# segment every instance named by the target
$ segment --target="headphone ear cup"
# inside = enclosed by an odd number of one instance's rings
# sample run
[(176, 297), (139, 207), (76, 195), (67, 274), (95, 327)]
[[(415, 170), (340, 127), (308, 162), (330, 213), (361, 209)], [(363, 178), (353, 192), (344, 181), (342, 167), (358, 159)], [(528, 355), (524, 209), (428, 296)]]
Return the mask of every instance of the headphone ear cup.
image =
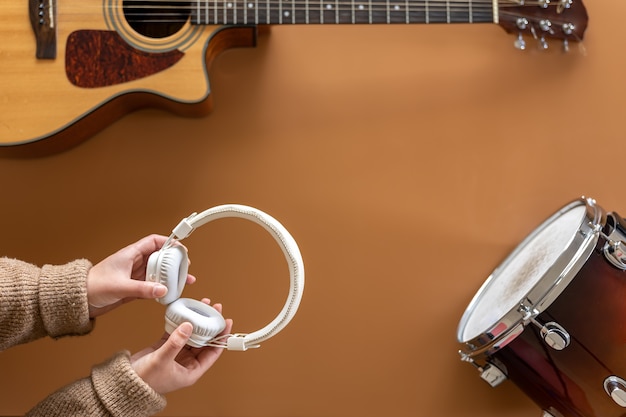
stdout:
[(222, 315), (214, 308), (202, 302), (188, 298), (181, 298), (172, 303), (167, 307), (165, 315), (165, 331), (170, 334), (183, 322), (190, 322), (193, 326), (193, 332), (187, 344), (193, 347), (201, 347), (206, 346), (209, 341), (217, 336), (224, 330), (226, 323)]
[(166, 305), (169, 304), (180, 298), (185, 285), (188, 273), (188, 267), (189, 263), (186, 249), (180, 245), (176, 245), (171, 247), (161, 249), (161, 250), (150, 255), (147, 268), (147, 279), (154, 282), (159, 282), (167, 287), (168, 291), (164, 297), (156, 299), (159, 303)]

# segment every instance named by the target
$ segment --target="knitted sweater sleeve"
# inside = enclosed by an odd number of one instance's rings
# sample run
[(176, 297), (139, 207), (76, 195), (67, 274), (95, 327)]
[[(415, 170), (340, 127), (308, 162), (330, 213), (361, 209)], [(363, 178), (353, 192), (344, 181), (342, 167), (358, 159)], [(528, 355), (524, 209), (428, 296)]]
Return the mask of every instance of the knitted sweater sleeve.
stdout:
[(131, 368), (129, 352), (120, 352), (109, 360), (93, 368), (90, 378), (85, 378), (67, 386), (50, 395), (27, 414), (26, 417), (80, 417), (84, 416), (97, 417), (145, 417), (150, 416), (164, 409), (166, 402), (165, 398), (157, 393), (142, 380)]
[(4, 258), (0, 258), (0, 330), (0, 351), (15, 345), (28, 342), (41, 337), (48, 336), (55, 338), (67, 335), (81, 335), (91, 331), (93, 324), (89, 317), (87, 298), (86, 279), (91, 263), (86, 260), (77, 260), (64, 265), (46, 265), (41, 268), (19, 260)]

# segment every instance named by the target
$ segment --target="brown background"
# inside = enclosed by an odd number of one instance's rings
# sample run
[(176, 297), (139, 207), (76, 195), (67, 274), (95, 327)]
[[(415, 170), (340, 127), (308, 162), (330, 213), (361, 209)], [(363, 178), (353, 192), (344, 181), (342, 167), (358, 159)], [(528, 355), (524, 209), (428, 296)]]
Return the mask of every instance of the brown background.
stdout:
[[(2, 160), (1, 253), (39, 264), (65, 262), (80, 256), (96, 261), (148, 233), (167, 233), (185, 215), (227, 202), (253, 205), (277, 217), (297, 239), (305, 260), (307, 281), (302, 305), (291, 325), (257, 351), (226, 352), (216, 366), (193, 387), (171, 394), (165, 416), (297, 417), (372, 416), (536, 416), (541, 411), (510, 382), (493, 390), (481, 381), (471, 366), (459, 362), (455, 330), (466, 305), (494, 266), (530, 231), (556, 209), (582, 194), (592, 196), (606, 209), (626, 212), (623, 171), (625, 41), (619, 31), (626, 5), (618, 0), (586, 1), (590, 19), (583, 55), (576, 46), (566, 55), (555, 44), (548, 52), (514, 50), (513, 37), (494, 25), (370, 27), (276, 27), (253, 48), (227, 51), (217, 59), (211, 73), (215, 109), (207, 118), (185, 119), (152, 109), (129, 115), (78, 147), (63, 153), (42, 158)], [(286, 266), (278, 248), (259, 227), (239, 220), (225, 220), (205, 226), (186, 241), (199, 282), (185, 291), (184, 296), (222, 301), (238, 332), (253, 331), (270, 321), (283, 305), (287, 288)], [(86, 337), (39, 341), (0, 353), (0, 414), (20, 414), (57, 387), (88, 374), (91, 366), (121, 349), (139, 350), (161, 336), (164, 308), (151, 300), (129, 304), (98, 320), (94, 333)]]

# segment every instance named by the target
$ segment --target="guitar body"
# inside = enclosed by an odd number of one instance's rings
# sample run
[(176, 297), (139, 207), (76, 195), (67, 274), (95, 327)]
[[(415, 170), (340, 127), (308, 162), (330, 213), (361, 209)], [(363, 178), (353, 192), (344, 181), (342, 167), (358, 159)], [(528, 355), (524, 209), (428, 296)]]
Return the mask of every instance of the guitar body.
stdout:
[(0, 28), (0, 151), (13, 155), (51, 152), (75, 145), (127, 113), (144, 107), (162, 108), (182, 115), (195, 116), (206, 114), (211, 109), (208, 69), (213, 58), (227, 48), (238, 46), (254, 46), (256, 38), (255, 26), (233, 27), (188, 24), (188, 19), (177, 25), (153, 29), (148, 22), (140, 22), (131, 27), (124, 16), (121, 0), (105, 0), (100, 4), (84, 0), (61, 0), (48, 18), (54, 19), (56, 42), (47, 42), (56, 48), (55, 58), (39, 58), (35, 32), (24, 1), (4, 0), (1, 7), (3, 23)]

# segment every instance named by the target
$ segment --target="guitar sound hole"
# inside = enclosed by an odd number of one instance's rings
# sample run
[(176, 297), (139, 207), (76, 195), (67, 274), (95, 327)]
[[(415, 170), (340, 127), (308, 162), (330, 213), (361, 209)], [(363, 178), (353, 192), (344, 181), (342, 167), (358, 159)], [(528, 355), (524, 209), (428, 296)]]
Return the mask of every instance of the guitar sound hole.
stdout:
[(124, 15), (129, 25), (137, 32), (145, 36), (153, 38), (164, 38), (173, 35), (182, 28), (189, 18), (191, 11), (191, 3), (174, 1), (167, 1), (123, 0)]

